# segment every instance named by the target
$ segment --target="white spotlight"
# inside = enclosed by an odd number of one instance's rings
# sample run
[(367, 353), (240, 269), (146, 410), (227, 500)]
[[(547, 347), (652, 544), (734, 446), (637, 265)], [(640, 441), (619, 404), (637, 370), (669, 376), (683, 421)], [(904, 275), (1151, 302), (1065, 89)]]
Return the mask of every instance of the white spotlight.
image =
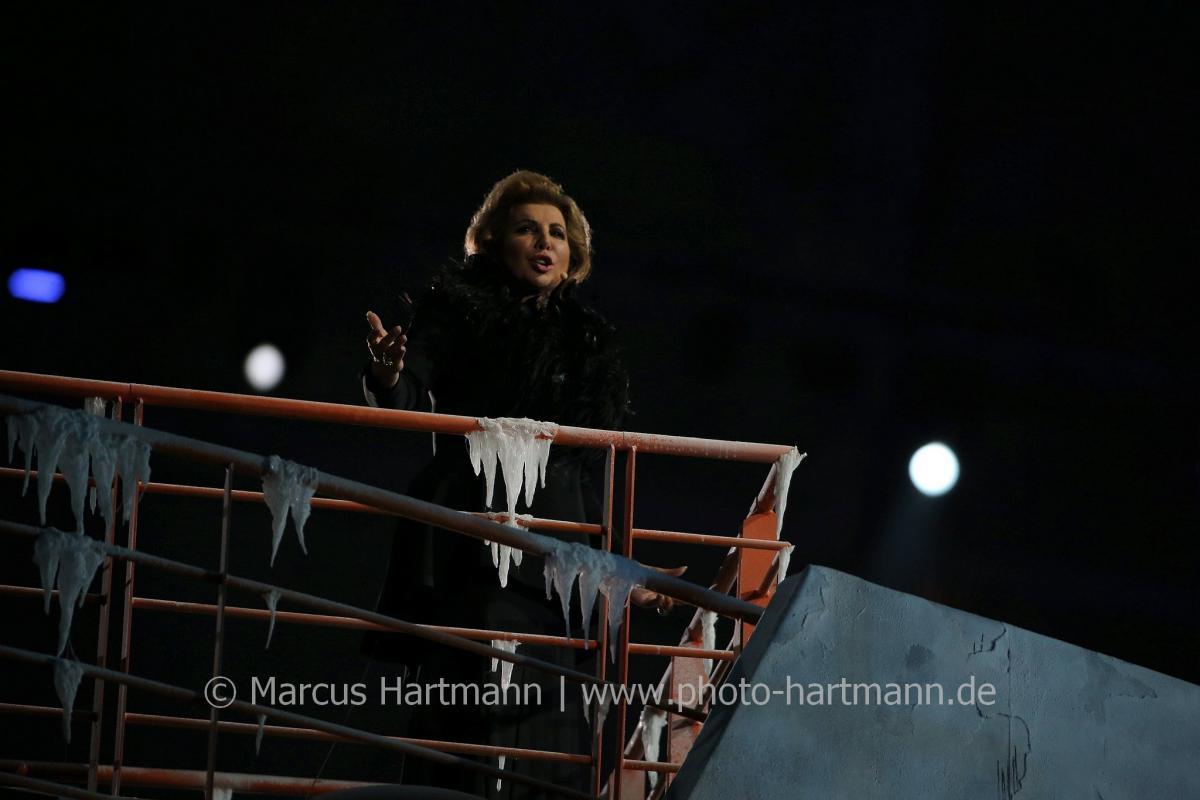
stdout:
[(244, 375), (249, 384), (258, 392), (268, 392), (275, 388), (282, 379), (285, 371), (285, 360), (279, 349), (270, 343), (263, 343), (254, 348), (246, 357), (244, 363)]
[(934, 497), (945, 494), (956, 485), (959, 475), (959, 462), (954, 452), (944, 444), (939, 442), (932, 442), (921, 447), (911, 457), (908, 469), (910, 478), (913, 484), (919, 491), (927, 496)]

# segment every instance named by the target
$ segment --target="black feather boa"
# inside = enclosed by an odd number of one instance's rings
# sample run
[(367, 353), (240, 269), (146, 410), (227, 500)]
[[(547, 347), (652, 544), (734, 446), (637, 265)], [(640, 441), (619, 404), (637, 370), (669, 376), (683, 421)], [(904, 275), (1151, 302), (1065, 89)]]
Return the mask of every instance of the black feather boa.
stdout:
[[(416, 309), (413, 330), (424, 330), (423, 339), (439, 375), (438, 410), (472, 413), (489, 416), (525, 417), (584, 427), (619, 429), (629, 411), (629, 379), (617, 349), (613, 327), (596, 311), (579, 299), (575, 282), (567, 280), (546, 296), (521, 297), (501, 265), (480, 254), (461, 264), (449, 264), (438, 273)], [(462, 409), (444, 407), (443, 393), (452, 405)]]

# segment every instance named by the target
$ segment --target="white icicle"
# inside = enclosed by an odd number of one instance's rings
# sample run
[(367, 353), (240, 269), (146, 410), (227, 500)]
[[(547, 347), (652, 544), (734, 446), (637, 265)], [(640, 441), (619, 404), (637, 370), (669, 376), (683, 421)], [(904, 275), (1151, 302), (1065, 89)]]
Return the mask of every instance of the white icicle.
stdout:
[(137, 482), (148, 483), (150, 475), (149, 458), (151, 450), (148, 444), (132, 437), (127, 437), (120, 441), (117, 451), (116, 463), (122, 486), (123, 522), (129, 522), (136, 497)]
[(27, 493), (30, 477), (34, 450), (38, 427), (38, 420), (35, 412), (19, 415), (10, 415), (7, 419), (7, 423), (9, 443), (9, 462), (13, 456), (13, 445), (19, 443), (24, 455), (24, 474), (21, 492), (22, 497)]
[[(121, 454), (125, 453), (125, 467), (121, 474), (131, 483), (126, 489), (127, 507), (131, 504), (134, 481), (148, 481), (150, 446), (132, 437), (102, 433), (97, 417), (92, 413), (45, 406), (25, 414), (8, 416), (9, 448), (18, 443), (25, 454), (26, 477), (22, 492), (26, 490), (35, 449), (38, 457), (38, 487), (39, 507), (44, 525), (45, 504), (51, 489), (54, 468), (60, 468), (71, 494), (71, 505), (76, 521), (76, 530), (83, 532), (83, 508), (89, 504), (94, 512), (99, 496), (102, 515), (107, 525), (112, 525), (113, 514), (110, 490)], [(95, 486), (88, 488), (89, 462), (95, 478)]]
[(778, 551), (775, 560), (777, 564), (776, 577), (776, 582), (780, 583), (786, 578), (794, 546), (789, 544), (788, 546)]
[(272, 515), (272, 549), (270, 565), (273, 564), (286, 524), (289, 511), (302, 552), (307, 553), (303, 530), (311, 510), (311, 501), (316, 489), (319, 475), (316, 469), (283, 459), (273, 455), (268, 458), (267, 471), (262, 477), (264, 499)]
[(493, 564), (498, 570), (498, 576), (501, 587), (506, 587), (507, 581), (512, 555), (512, 548), (507, 545), (501, 544), (497, 542), (491, 542), (492, 548)]
[(594, 606), (602, 575), (602, 569), (593, 564), (580, 571), (577, 582), (580, 599), (580, 605), (582, 621), (582, 638), (587, 639), (589, 635), (590, 619)]
[[(715, 648), (716, 637), (715, 626), (717, 615), (716, 611), (703, 610), (700, 617), (702, 629), (702, 648), (706, 650), (711, 650)], [(705, 658), (705, 674), (711, 673), (712, 663), (712, 659)]]
[[(497, 460), (505, 486), (507, 510), (507, 524), (518, 528), (516, 507), (523, 490), (526, 507), (532, 505), (537, 486), (544, 486), (551, 441), (557, 431), (557, 425), (527, 419), (497, 418), (478, 418), (479, 430), (466, 434), (469, 457), (476, 476), (482, 471), (485, 479), (485, 506), (490, 508), (493, 500)], [(520, 566), (523, 555), (521, 551), (499, 543), (491, 542), (493, 563), (497, 568), (501, 586), (506, 587), (510, 563)]]
[(58, 658), (55, 662), (53, 679), (56, 693), (59, 698), (63, 708), (63, 737), (68, 744), (71, 740), (71, 732), (70, 728), (73, 705), (83, 673), (82, 665), (76, 660), (69, 660)]
[[(510, 685), (513, 662), (503, 660), (496, 657), (491, 657), (491, 671), (496, 671), (498, 664), (501, 672), (501, 686), (504, 690)], [(519, 644), (516, 640), (501, 640), (493, 639), (490, 644), (496, 648), (511, 653), (515, 653)]]
[[(641, 739), (643, 750), (643, 758), (647, 761), (658, 762), (661, 735), (667, 720), (667, 713), (662, 710), (645, 705), (641, 713)], [(656, 787), (658, 776), (657, 772), (647, 770), (651, 791)]]
[(92, 580), (98, 567), (104, 562), (105, 551), (101, 543), (80, 534), (63, 534), (71, 542), (62, 554), (58, 575), (58, 581), (60, 614), (58, 647), (56, 655), (62, 653), (68, 641), (75, 608), (82, 605), (86, 595), (86, 591)]
[(55, 586), (64, 544), (62, 532), (52, 528), (46, 528), (35, 542), (33, 560), (38, 567), (44, 594), (44, 614), (49, 614), (52, 595)]
[[(603, 690), (601, 699), (597, 702), (597, 729), (602, 730), (611, 706), (612, 700), (611, 693)], [(584, 704), (583, 709), (585, 720), (590, 723), (589, 709), (588, 704)]]
[(264, 733), (266, 718), (266, 714), (257, 714), (258, 726), (255, 741), (255, 753), (257, 758), (259, 754)]
[[(502, 755), (498, 755), (498, 767), (501, 771), (505, 768), (506, 756)], [(496, 784), (496, 790), (500, 792), (502, 785), (502, 779), (497, 777)]]
[(60, 617), (58, 646), (56, 654), (62, 654), (68, 640), (75, 608), (82, 605), (86, 591), (97, 569), (104, 560), (106, 552), (103, 544), (84, 535), (75, 533), (67, 533), (51, 528), (45, 528), (35, 543), (33, 560), (38, 566), (44, 592), (44, 610), (48, 615), (52, 588), (57, 588), (59, 592)]
[(608, 599), (608, 627), (611, 657), (615, 660), (618, 642), (617, 637), (630, 592), (635, 585), (640, 585), (647, 570), (635, 563), (580, 544), (560, 542), (545, 558), (544, 573), (547, 600), (551, 599), (551, 585), (558, 591), (569, 638), (570, 634), (569, 615), (571, 589), (578, 576), (585, 633), (597, 589)]
[(794, 446), (791, 450), (781, 455), (773, 465), (763, 486), (750, 509), (751, 514), (761, 504), (767, 491), (773, 488), (774, 492), (773, 510), (776, 517), (776, 539), (780, 536), (787, 504), (788, 493), (793, 472), (806, 455), (799, 452)]
[(38, 468), (37, 485), (37, 495), (41, 525), (46, 525), (46, 507), (55, 472), (64, 449), (68, 432), (68, 419), (71, 412), (65, 409), (53, 407), (43, 407), (34, 413), (39, 417), (33, 445), (37, 451)]
[(631, 590), (642, 576), (636, 565), (630, 562), (611, 559), (608, 567), (602, 574), (599, 586), (601, 592), (608, 600), (608, 634), (612, 661), (616, 660), (618, 645), (618, 635)]
[(270, 612), (268, 634), (264, 650), (269, 649), (270, 644), (276, 620), (277, 605), (281, 595), (280, 591), (276, 589), (272, 589), (262, 595)]
[(94, 478), (94, 486), (91, 493), (91, 507), (94, 512), (98, 502), (101, 516), (105, 520), (106, 530), (114, 525), (114, 515), (112, 491), (113, 481), (116, 474), (119, 443), (115, 437), (103, 437), (104, 446), (94, 449), (91, 454), (91, 467)]
[(597, 725), (598, 729), (603, 730), (604, 725), (612, 704), (612, 696), (606, 692), (599, 705), (597, 716)]
[(102, 397), (85, 397), (83, 407), (85, 413), (103, 418), (107, 416), (107, 401)]
[(71, 494), (71, 508), (76, 521), (76, 532), (83, 534), (84, 510), (87, 501), (89, 456), (88, 449), (72, 447), (73, 443), (69, 437), (60, 458), (60, 468)]

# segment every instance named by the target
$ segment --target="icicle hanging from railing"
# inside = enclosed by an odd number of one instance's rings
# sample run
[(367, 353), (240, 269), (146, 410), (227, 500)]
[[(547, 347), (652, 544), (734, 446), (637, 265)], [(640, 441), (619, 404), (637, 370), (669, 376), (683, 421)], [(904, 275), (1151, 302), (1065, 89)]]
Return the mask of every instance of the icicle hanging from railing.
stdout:
[(58, 658), (55, 662), (53, 679), (56, 693), (59, 698), (63, 708), (63, 734), (66, 742), (71, 743), (71, 732), (70, 728), (73, 705), (83, 673), (82, 665), (76, 660), (69, 660)]
[(44, 594), (44, 612), (48, 615), (53, 589), (58, 588), (60, 612), (58, 645), (56, 655), (61, 654), (66, 647), (76, 606), (82, 606), (86, 591), (98, 567), (103, 563), (106, 554), (103, 544), (81, 533), (66, 533), (53, 528), (45, 528), (35, 542), (33, 560), (38, 567)]
[[(501, 672), (501, 686), (504, 690), (510, 685), (513, 663), (509, 661), (505, 661), (493, 656), (491, 659), (491, 671), (495, 672), (499, 665)], [(493, 639), (490, 644), (496, 648), (511, 653), (515, 653), (520, 643), (515, 640), (501, 640)]]
[[(598, 693), (604, 696), (594, 701), (597, 708), (597, 729), (602, 730), (611, 706), (612, 700), (611, 693), (605, 691)], [(583, 713), (586, 721), (590, 723), (589, 704), (584, 702), (583, 709)]]
[[(507, 502), (508, 524), (516, 526), (516, 507), (523, 490), (526, 507), (531, 506), (538, 486), (544, 487), (550, 447), (558, 428), (556, 424), (525, 419), (501, 418), (478, 418), (480, 429), (466, 434), (468, 452), (475, 474), (483, 473), (486, 487), (485, 506), (490, 509), (493, 501), (497, 460), (500, 464)], [(506, 588), (510, 561), (519, 567), (523, 553), (500, 543), (484, 541), (485, 546), (490, 546), (501, 586)]]
[(778, 551), (775, 558), (776, 566), (776, 584), (780, 583), (786, 578), (794, 545), (790, 545)]
[(278, 589), (273, 589), (262, 594), (266, 605), (270, 611), (268, 633), (264, 650), (269, 649), (276, 621), (277, 607), (281, 594)]
[(315, 468), (306, 466), (271, 455), (267, 462), (267, 471), (262, 477), (264, 499), (272, 515), (272, 548), (270, 564), (273, 565), (283, 534), (289, 512), (302, 552), (307, 555), (304, 537), (304, 526), (311, 512), (311, 500), (317, 488), (319, 473)]
[(264, 714), (257, 714), (257, 720), (258, 724), (255, 739), (255, 753), (256, 757), (259, 755), (265, 729), (266, 715)]
[(55, 472), (60, 466), (71, 493), (71, 506), (75, 516), (77, 531), (83, 531), (83, 513), (88, 494), (88, 474), (89, 462), (97, 486), (103, 490), (91, 493), (93, 512), (98, 501), (107, 526), (113, 524), (112, 498), (109, 491), (114, 475), (119, 475), (123, 488), (123, 522), (129, 520), (136, 495), (136, 483), (149, 481), (151, 446), (133, 436), (102, 433), (95, 414), (52, 406), (43, 406), (31, 412), (9, 415), (6, 420), (9, 461), (14, 456), (14, 447), (19, 446), (23, 452), (25, 474), (21, 492), (27, 491), (35, 450), (38, 464), (37, 492), (41, 525), (46, 525), (46, 507)]
[[(702, 610), (700, 618), (702, 629), (702, 640), (701, 644), (703, 649), (710, 650), (715, 649), (716, 637), (715, 625), (717, 618), (717, 612), (709, 610)], [(712, 665), (712, 659), (705, 658), (705, 671), (706, 675), (711, 673)]]
[[(643, 751), (643, 757), (646, 761), (657, 762), (659, 758), (661, 735), (667, 721), (667, 713), (663, 710), (644, 705), (641, 714), (641, 739)], [(657, 786), (658, 773), (649, 769), (646, 773), (648, 777), (651, 791)]]
[(598, 589), (608, 600), (608, 626), (610, 651), (615, 661), (618, 645), (617, 636), (631, 589), (645, 578), (646, 569), (630, 561), (618, 559), (603, 551), (576, 543), (558, 542), (553, 550), (545, 556), (544, 573), (547, 600), (552, 599), (551, 586), (559, 593), (568, 638), (571, 634), (569, 619), (570, 595), (573, 584), (578, 580), (584, 637), (588, 636), (588, 623)]

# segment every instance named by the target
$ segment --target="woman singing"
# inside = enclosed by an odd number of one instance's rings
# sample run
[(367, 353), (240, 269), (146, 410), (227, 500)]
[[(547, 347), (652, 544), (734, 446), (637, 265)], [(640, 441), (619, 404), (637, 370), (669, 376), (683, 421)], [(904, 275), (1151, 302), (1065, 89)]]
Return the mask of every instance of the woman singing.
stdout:
[[(417, 303), (410, 324), (388, 328), (376, 313), (367, 312), (371, 360), (363, 374), (366, 399), (373, 406), (483, 417), (524, 417), (566, 425), (618, 429), (628, 409), (628, 378), (617, 352), (609, 324), (578, 297), (576, 289), (591, 273), (591, 230), (580, 208), (555, 182), (540, 174), (521, 170), (496, 183), (472, 219), (465, 237), (466, 262), (443, 269)], [(526, 632), (563, 633), (559, 600), (546, 601), (540, 561), (511, 569), (506, 589), (500, 587), (490, 550), (474, 539), (404, 520), (396, 537), (379, 611), (420, 623)], [(578, 693), (568, 684), (566, 712), (560, 712), (558, 680), (517, 666), (512, 681), (544, 686), (542, 707), (445, 707), (415, 710), (409, 736), (586, 753), (587, 734)], [(497, 681), (485, 659), (408, 637), (386, 634), (371, 636), (367, 645), (375, 658), (406, 663), (421, 683), (450, 682), (482, 684)], [(442, 438), (434, 456), (408, 487), (410, 495), (463, 511), (484, 511), (484, 482), (473, 473), (464, 445)], [(551, 452), (544, 488), (538, 488), (531, 508), (521, 502), (517, 511), (544, 518), (584, 522), (593, 499), (584, 450), (556, 447)], [(494, 781), (409, 760), (404, 781), (497, 795)], [(586, 789), (587, 767), (526, 759), (508, 763), (525, 774)], [(578, 669), (575, 649), (522, 646), (520, 652)], [(492, 509), (505, 509), (503, 481), (497, 481)], [(502, 796), (525, 796), (521, 785), (505, 781)], [(634, 601), (646, 604), (658, 601), (641, 593)]]

